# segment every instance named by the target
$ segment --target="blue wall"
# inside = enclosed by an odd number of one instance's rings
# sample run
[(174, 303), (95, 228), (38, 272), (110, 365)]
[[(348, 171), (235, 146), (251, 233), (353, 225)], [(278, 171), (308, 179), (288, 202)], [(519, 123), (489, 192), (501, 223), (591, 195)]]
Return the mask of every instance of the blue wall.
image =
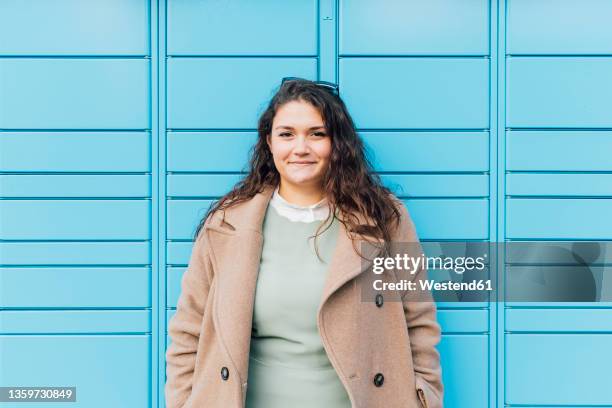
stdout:
[[(612, 2), (601, 0), (378, 0), (209, 1), (199, 0), (54, 0), (2, 0), (0, 12), (0, 386), (77, 386), (77, 402), (65, 407), (163, 407), (164, 361), (168, 320), (175, 308), (195, 226), (211, 202), (238, 180), (255, 134), (257, 117), (282, 76), (298, 76), (336, 82), (388, 185), (399, 185), (422, 241), (604, 240), (612, 238), (612, 29)], [(441, 347), (447, 407), (612, 406), (609, 369), (612, 365), (612, 313), (602, 304), (531, 307), (492, 303), (438, 304), (443, 336)]]

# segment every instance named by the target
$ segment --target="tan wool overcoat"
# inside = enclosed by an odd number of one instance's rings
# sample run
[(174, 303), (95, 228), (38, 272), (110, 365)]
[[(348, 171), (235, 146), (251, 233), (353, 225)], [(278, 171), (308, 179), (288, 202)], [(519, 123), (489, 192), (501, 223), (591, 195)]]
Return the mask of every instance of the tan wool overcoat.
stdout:
[[(181, 282), (182, 289), (175, 313), (169, 322), (168, 331), (171, 341), (166, 352), (166, 373), (165, 396), (167, 408), (237, 408), (245, 406), (254, 296), (263, 242), (262, 225), (265, 213), (274, 188), (266, 188), (252, 198), (213, 216), (206, 223), (194, 243), (190, 260)], [(411, 299), (410, 291), (398, 301), (364, 302), (358, 281), (365, 269), (363, 259), (353, 250), (353, 243), (341, 222), (338, 239), (329, 267), (317, 314), (317, 325), (326, 353), (344, 386), (354, 408), (441, 408), (443, 399), (442, 371), (436, 346), (440, 340), (440, 327), (436, 319), (436, 302)], [(393, 238), (393, 242), (419, 242), (414, 225), (406, 208), (396, 199), (402, 214), (401, 223)], [(421, 267), (414, 279), (426, 279), (427, 270)]]

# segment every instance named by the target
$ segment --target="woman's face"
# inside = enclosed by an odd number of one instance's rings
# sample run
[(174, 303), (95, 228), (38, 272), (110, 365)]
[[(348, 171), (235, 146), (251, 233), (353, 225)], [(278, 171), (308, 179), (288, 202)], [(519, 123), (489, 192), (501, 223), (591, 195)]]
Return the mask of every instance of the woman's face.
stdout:
[(272, 153), (275, 165), (281, 177), (281, 183), (291, 184), (295, 187), (321, 187), (323, 177), (328, 167), (332, 148), (331, 139), (326, 130), (324, 121), (320, 113), (314, 106), (307, 102), (297, 100), (286, 103), (278, 109), (272, 123), (272, 130), (268, 140), (268, 145)]

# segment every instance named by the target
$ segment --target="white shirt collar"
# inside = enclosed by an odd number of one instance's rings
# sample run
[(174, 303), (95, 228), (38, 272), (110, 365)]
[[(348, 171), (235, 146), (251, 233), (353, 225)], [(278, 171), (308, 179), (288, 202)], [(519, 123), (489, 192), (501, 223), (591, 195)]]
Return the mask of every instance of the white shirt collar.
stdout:
[(329, 206), (326, 198), (315, 204), (308, 206), (302, 206), (287, 202), (278, 192), (279, 187), (276, 187), (269, 204), (278, 212), (278, 214), (292, 221), (305, 222), (311, 222), (326, 219), (329, 213)]

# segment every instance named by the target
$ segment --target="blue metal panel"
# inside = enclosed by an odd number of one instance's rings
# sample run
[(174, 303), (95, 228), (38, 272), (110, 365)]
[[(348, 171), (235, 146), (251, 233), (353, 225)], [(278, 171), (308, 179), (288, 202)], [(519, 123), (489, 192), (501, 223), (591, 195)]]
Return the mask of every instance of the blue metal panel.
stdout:
[(445, 387), (444, 402), (445, 407), (465, 407), (483, 408), (488, 406), (489, 397), (487, 385), (489, 380), (488, 361), (488, 335), (479, 334), (459, 334), (451, 335), (447, 334), (442, 336), (442, 340), (439, 346), (442, 361), (443, 373), (443, 382)]
[(85, 267), (71, 266), (69, 267), (6, 267), (0, 268), (1, 287), (0, 306), (8, 308), (30, 307), (35, 308), (68, 308), (91, 307), (151, 307), (151, 267)]
[(529, 173), (511, 173), (506, 176), (506, 194), (509, 196), (603, 196), (612, 197), (612, 174), (572, 173), (549, 174)]
[(180, 200), (174, 199), (167, 202), (167, 235), (168, 239), (192, 239), (196, 227), (207, 211), (213, 200)]
[(293, 76), (315, 79), (317, 74), (317, 62), (315, 58), (169, 58), (167, 64), (167, 105), (168, 129), (225, 128), (256, 129), (258, 115), (266, 108), (266, 102), (271, 98), (274, 88), (279, 86), (282, 77)]
[(416, 226), (419, 239), (438, 240), (452, 239), (459, 240), (488, 240), (488, 203), (486, 199), (403, 199)]
[(484, 309), (474, 310), (450, 310), (438, 310), (437, 315), (438, 320), (442, 328), (443, 333), (484, 333), (489, 331), (488, 310)]
[(51, 240), (66, 239), (83, 239), (145, 240), (150, 238), (150, 228), (151, 204), (150, 200), (12, 200), (0, 200), (0, 212), (3, 216), (0, 220), (0, 236), (4, 239), (47, 239)]
[(127, 197), (151, 197), (151, 181), (149, 175), (89, 175), (85, 174), (69, 175), (20, 175), (0, 175), (0, 197), (6, 198), (13, 197), (18, 198), (33, 197)]
[(510, 334), (506, 336), (506, 362), (507, 370), (506, 391), (506, 403), (557, 406), (581, 406), (608, 405), (612, 399), (612, 390), (609, 386), (609, 371), (612, 364), (612, 355), (609, 350), (612, 339), (611, 335), (577, 334), (560, 333), (556, 334)]
[(609, 102), (612, 98), (612, 57), (595, 58), (579, 57), (513, 57), (507, 59), (507, 127), (549, 127), (553, 128), (574, 127), (612, 127), (612, 118), (609, 107)]
[(342, 56), (363, 54), (372, 55), (485, 55), (489, 53), (489, 5), (487, 0), (464, 0), (459, 2), (452, 0), (430, 0), (426, 1), (410, 0), (381, 0), (374, 2), (367, 0), (340, 0), (340, 15), (339, 28), (340, 52)]
[[(60, 387), (75, 386), (77, 390), (77, 403), (70, 403), (66, 405), (93, 408), (124, 407), (151, 407), (151, 385), (149, 376), (145, 374), (150, 372), (151, 335), (0, 335), (0, 348), (3, 359), (0, 369), (0, 383), (4, 386), (22, 384), (41, 384)], [(35, 408), (40, 406), (40, 402), (26, 403), (16, 404), (23, 408)]]
[(544, 332), (552, 333), (565, 331), (570, 332), (612, 332), (612, 314), (610, 309), (579, 309), (557, 308), (549, 308), (539, 309), (531, 307), (529, 308), (512, 308), (506, 309), (506, 331), (513, 333)]
[(204, 197), (220, 197), (229, 191), (238, 181), (242, 179), (244, 175), (240, 174), (170, 174), (167, 178), (168, 189), (167, 193), (169, 197), (176, 197), (180, 196), (187, 197), (199, 196)]
[(147, 132), (0, 132), (0, 171), (11, 172), (151, 172), (151, 134)]
[(376, 171), (393, 172), (424, 171), (446, 172), (461, 171), (483, 172), (489, 170), (488, 155), (489, 148), (488, 143), (489, 136), (487, 132), (362, 132), (362, 136), (371, 154), (371, 159)]
[(612, 131), (564, 131), (506, 131), (507, 155), (506, 170), (534, 171), (604, 171), (612, 169)]
[(181, 281), (184, 273), (187, 267), (168, 267), (166, 271), (167, 280), (166, 289), (167, 287), (166, 298), (166, 302), (167, 306), (172, 308), (176, 308), (178, 300), (181, 290)]
[(257, 132), (167, 132), (167, 169), (172, 172), (187, 171), (197, 171), (238, 172), (247, 170), (249, 151), (253, 146), (257, 138)]
[(170, 265), (187, 265), (189, 260), (193, 245), (191, 241), (189, 242), (169, 242), (167, 246), (167, 264)]
[(422, 197), (484, 197), (488, 196), (488, 176), (484, 174), (395, 174), (384, 174), (381, 177), (384, 184), (399, 198)]
[(94, 4), (78, 0), (56, 0), (52, 1), (28, 0), (5, 0), (0, 3), (0, 55), (98, 55), (110, 54), (117, 55), (149, 55), (149, 0), (106, 0)]
[(151, 310), (145, 310), (42, 310), (38, 311), (28, 310), (5, 310), (0, 315), (0, 333), (7, 334), (35, 334), (39, 333), (52, 334), (105, 333), (111, 334), (116, 333), (151, 333)]
[(572, 239), (576, 240), (583, 239), (612, 239), (612, 212), (612, 199), (587, 199), (569, 198), (563, 199), (509, 198), (507, 202), (507, 214), (506, 237), (512, 239)]
[(17, 265), (21, 264), (34, 265), (65, 265), (69, 264), (84, 265), (108, 264), (125, 265), (143, 265), (151, 263), (151, 242), (0, 242), (0, 264), (7, 265)]
[(230, 2), (192, 1), (168, 0), (167, 55), (317, 55), (317, 21), (318, 13), (316, 0), (270, 1), (235, 0)]
[(0, 60), (0, 128), (13, 129), (146, 129), (150, 127), (149, 84), (149, 67), (147, 59), (50, 59), (10, 58)]
[(340, 76), (340, 91), (358, 127), (382, 129), (397, 128), (462, 128), (483, 129), (489, 127), (489, 83), (488, 60), (484, 58), (343, 58), (339, 60)]
[(508, 54), (612, 54), (612, 26), (609, 19), (612, 14), (612, 3), (606, 0), (582, 0), (578, 2), (571, 0), (508, 0), (507, 49)]

